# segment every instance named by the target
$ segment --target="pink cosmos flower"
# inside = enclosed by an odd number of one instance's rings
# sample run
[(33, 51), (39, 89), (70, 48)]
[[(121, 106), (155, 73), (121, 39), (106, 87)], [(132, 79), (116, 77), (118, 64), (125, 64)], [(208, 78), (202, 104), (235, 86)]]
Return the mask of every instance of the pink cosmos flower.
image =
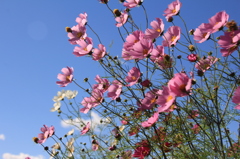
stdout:
[(98, 47), (99, 48), (95, 48), (92, 55), (93, 59), (93, 60), (97, 61), (101, 59), (105, 56), (106, 52), (106, 49), (104, 45), (103, 44), (99, 44)]
[(75, 57), (80, 57), (86, 55), (92, 51), (93, 45), (92, 39), (88, 37), (87, 36), (85, 40), (83, 39), (79, 39), (81, 40), (76, 41), (76, 45), (77, 44), (81, 47), (76, 46), (74, 49), (74, 50), (73, 54), (77, 56)]
[(149, 24), (151, 25), (153, 29), (146, 29), (145, 33), (145, 37), (148, 39), (154, 39), (160, 36), (164, 29), (164, 25), (162, 19), (158, 18), (156, 18), (156, 21), (153, 21)]
[(164, 35), (163, 37), (164, 41), (162, 43), (163, 46), (165, 47), (169, 46), (167, 47), (175, 46), (177, 42), (180, 38), (181, 31), (180, 27), (176, 26), (171, 26), (168, 30)]
[(85, 26), (77, 25), (75, 27), (74, 25), (71, 29), (71, 32), (68, 33), (69, 41), (71, 44), (78, 44), (75, 42), (81, 39), (85, 39), (87, 37), (86, 30)]
[(210, 69), (210, 67), (218, 61), (218, 58), (212, 56), (208, 56), (207, 58), (204, 57), (199, 60), (195, 65), (196, 68), (201, 71), (204, 72), (209, 69)]
[(90, 129), (90, 123), (88, 122), (81, 132), (81, 135), (83, 135), (87, 133)]
[(92, 140), (92, 150), (94, 151), (98, 150), (99, 146), (98, 140), (97, 142), (94, 138), (94, 140)]
[(163, 12), (166, 13), (162, 15), (166, 16), (166, 18), (169, 18), (178, 14), (182, 5), (182, 4), (179, 0), (175, 0), (177, 1), (173, 1), (170, 5), (169, 3), (168, 8)]
[(124, 2), (123, 5), (128, 8), (133, 8), (141, 4), (143, 2), (140, 0), (125, 0), (128, 2)]
[(81, 26), (85, 26), (87, 23), (87, 15), (88, 17), (87, 13), (82, 14), (82, 13), (78, 15), (80, 16), (76, 18), (76, 22)]
[(66, 86), (73, 81), (73, 72), (74, 70), (71, 66), (71, 68), (67, 66), (67, 68), (62, 68), (62, 70), (61, 70), (63, 74), (58, 74), (57, 78), (61, 81), (57, 81), (56, 84), (60, 85), (60, 87), (64, 87)]
[(128, 14), (125, 10), (124, 12), (121, 12), (121, 15), (115, 18), (115, 19), (117, 23), (116, 22), (116, 27), (120, 27), (126, 23), (128, 18)]
[(221, 11), (221, 12), (216, 13), (214, 16), (209, 19), (209, 22), (212, 27), (212, 33), (216, 32), (217, 31), (221, 28), (225, 26), (228, 21), (229, 17), (229, 16), (225, 11)]
[(141, 123), (142, 127), (146, 128), (144, 127), (150, 127), (158, 120), (159, 112), (155, 112), (152, 117), (151, 117), (146, 121)]
[(122, 86), (121, 82), (120, 82), (116, 80), (114, 80), (111, 85), (110, 85), (108, 89), (108, 93), (107, 96), (111, 98), (113, 99), (111, 100), (116, 100), (120, 95), (122, 90)]
[(152, 84), (150, 80), (147, 79), (145, 80), (140, 83), (143, 87), (147, 87), (147, 88), (151, 86)]
[(140, 70), (138, 68), (134, 67), (128, 72), (128, 75), (125, 79), (125, 81), (129, 83), (127, 86), (131, 86), (137, 83), (141, 75)]
[(109, 83), (108, 79), (105, 79), (101, 78), (98, 74), (95, 78), (95, 81), (99, 84), (94, 84), (93, 87), (93, 89), (97, 89), (103, 92), (103, 93), (107, 91), (110, 85), (110, 81)]
[(123, 125), (127, 125), (128, 123), (129, 122), (125, 120), (121, 120), (121, 122)]
[(152, 40), (146, 39), (141, 39), (140, 41), (135, 43), (132, 48), (132, 50), (129, 50), (129, 54), (131, 55), (132, 59), (138, 59), (140, 60), (145, 58), (152, 52), (153, 46)]
[(175, 101), (176, 97), (176, 95), (173, 91), (172, 93), (168, 87), (163, 87), (163, 89), (161, 93), (161, 95), (159, 95), (156, 102), (160, 107), (158, 107), (158, 112), (168, 112), (170, 107), (172, 106)]
[(202, 23), (199, 27), (195, 29), (194, 34), (194, 41), (195, 39), (197, 43), (201, 43), (209, 39), (210, 36), (212, 32), (212, 25), (207, 23)]
[(52, 136), (54, 134), (55, 130), (53, 126), (49, 127), (45, 125), (42, 126), (45, 126), (40, 129), (42, 132), (43, 133), (38, 134), (38, 141), (37, 142), (41, 144), (45, 142), (47, 139), (48, 138)]
[(147, 140), (143, 140), (142, 142), (136, 143), (136, 148), (134, 154), (133, 153), (132, 157), (138, 157), (140, 159), (144, 159), (144, 157), (148, 156), (150, 154), (151, 150), (150, 146)]
[(188, 60), (191, 62), (196, 62), (198, 58), (198, 55), (196, 54), (191, 54), (187, 56)]
[(175, 74), (173, 78), (168, 82), (168, 87), (170, 90), (170, 92), (173, 92), (177, 97), (181, 97), (186, 96), (190, 94), (190, 90), (192, 85), (192, 79), (191, 79), (184, 73), (178, 73), (176, 74)]
[(200, 129), (199, 124), (195, 124), (191, 129), (193, 130), (194, 134), (198, 134), (201, 128)]
[(137, 134), (139, 132), (140, 128), (139, 126), (134, 126), (132, 127), (131, 127), (128, 133), (130, 137), (131, 136)]
[(140, 99), (140, 104), (138, 101), (137, 105), (139, 106), (139, 110), (141, 110), (152, 109), (153, 107), (156, 103), (157, 96), (158, 96), (160, 92), (158, 92), (160, 91), (155, 89), (153, 90), (152, 90), (148, 92), (145, 94), (145, 98), (144, 99)]
[(240, 110), (240, 86), (238, 87), (236, 88), (238, 89), (236, 89), (232, 98), (232, 102), (238, 105), (233, 108), (236, 109)]

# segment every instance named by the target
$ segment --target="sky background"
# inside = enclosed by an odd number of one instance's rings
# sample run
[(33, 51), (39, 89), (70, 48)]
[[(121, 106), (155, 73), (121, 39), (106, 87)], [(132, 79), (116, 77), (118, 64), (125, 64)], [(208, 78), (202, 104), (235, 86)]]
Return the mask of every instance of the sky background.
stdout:
[[(70, 127), (64, 127), (55, 113), (49, 112), (53, 104), (52, 98), (62, 89), (54, 83), (57, 81), (57, 74), (60, 73), (62, 68), (67, 66), (74, 67), (75, 73), (75, 77), (80, 84), (86, 76), (92, 81), (97, 74), (103, 75), (104, 73), (99, 69), (99, 65), (89, 58), (83, 57), (76, 57), (72, 54), (74, 46), (69, 43), (65, 27), (67, 26), (71, 27), (76, 25), (75, 18), (81, 13), (87, 12), (88, 16), (88, 23), (99, 35), (104, 45), (108, 47), (112, 43), (112, 47), (107, 50), (116, 55), (121, 56), (122, 42), (115, 26), (115, 21), (112, 15), (105, 5), (100, 3), (96, 0), (0, 0), (0, 54), (1, 82), (0, 105), (0, 158), (7, 159), (23, 159), (27, 155), (32, 156), (32, 159), (47, 159), (48, 156), (40, 145), (35, 144), (32, 140), (32, 137), (37, 136), (43, 124), (55, 126), (56, 132), (59, 136), (63, 135), (71, 129)], [(209, 18), (218, 12), (224, 10), (230, 15), (230, 20), (235, 19), (239, 24), (240, 20), (239, 0), (206, 0), (196, 1), (181, 0), (182, 4), (181, 15), (187, 23), (189, 29), (195, 29), (202, 23), (207, 23)], [(147, 11), (149, 23), (157, 17), (162, 18), (165, 24), (165, 30), (171, 25), (165, 21), (162, 13), (173, 0), (145, 0), (144, 5)], [(142, 24), (143, 32), (145, 29), (145, 19), (142, 8), (138, 7), (133, 9), (133, 16), (137, 23)], [(125, 8), (116, 0), (110, 0), (109, 6), (113, 9), (117, 8), (121, 10)], [(99, 43), (95, 35), (88, 29), (88, 36), (93, 38), (95, 48)], [(71, 83), (66, 89), (74, 90), (79, 89)], [(80, 103), (84, 95), (80, 94), (77, 99)], [(180, 21), (175, 18), (175, 24)]]

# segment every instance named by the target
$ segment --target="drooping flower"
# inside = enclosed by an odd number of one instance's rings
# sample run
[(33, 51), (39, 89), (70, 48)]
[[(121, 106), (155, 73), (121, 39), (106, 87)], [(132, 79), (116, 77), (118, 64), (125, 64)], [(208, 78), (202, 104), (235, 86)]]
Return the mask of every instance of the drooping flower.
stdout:
[(92, 51), (93, 45), (92, 39), (88, 37), (84, 38), (86, 39), (81, 39), (77, 41), (76, 40), (76, 44), (80, 45), (79, 46), (75, 46), (73, 54), (77, 56), (75, 57), (80, 57), (88, 54)]
[(221, 11), (221, 12), (216, 13), (214, 16), (209, 19), (209, 22), (212, 27), (212, 33), (216, 32), (217, 31), (226, 25), (227, 21), (228, 23), (229, 16), (225, 11)]
[(141, 123), (142, 127), (146, 128), (144, 127), (150, 127), (158, 120), (159, 112), (155, 112), (152, 117), (151, 117), (146, 121)]
[(121, 12), (121, 15), (116, 17), (115, 19), (117, 23), (116, 24), (115, 23), (116, 27), (120, 27), (126, 23), (128, 19), (128, 14), (125, 10), (124, 12)]
[(49, 127), (45, 125), (42, 126), (45, 126), (40, 129), (42, 132), (43, 133), (38, 134), (38, 141), (37, 142), (41, 144), (45, 142), (47, 139), (48, 138), (52, 136), (54, 134), (55, 130), (53, 126)]
[(151, 150), (150, 146), (147, 140), (144, 140), (141, 142), (136, 143), (136, 147), (133, 155), (131, 156), (136, 157), (138, 157), (140, 159), (144, 159), (144, 157), (148, 156), (150, 154)]
[(68, 32), (69, 42), (74, 45), (77, 44), (76, 42), (81, 39), (85, 39), (87, 37), (86, 30), (85, 26), (82, 26), (78, 24), (79, 25), (74, 26), (69, 30), (72, 30)]
[(236, 109), (240, 110), (240, 86), (238, 87), (236, 88), (238, 89), (236, 89), (232, 98), (232, 102), (238, 105), (233, 108)]
[(134, 67), (128, 72), (128, 76), (125, 78), (126, 82), (130, 83), (126, 86), (131, 86), (137, 83), (141, 75), (141, 73), (139, 69), (135, 67)]
[(169, 3), (168, 8), (163, 12), (166, 14), (163, 14), (167, 19), (178, 14), (182, 5), (182, 4), (179, 0), (175, 0), (177, 1), (173, 1), (170, 5)]
[(204, 57), (199, 60), (195, 65), (196, 68), (204, 73), (206, 70), (210, 69), (210, 67), (218, 61), (218, 58), (212, 56), (208, 56), (207, 58)]
[(104, 45), (103, 44), (99, 44), (98, 47), (99, 48), (95, 48), (92, 55), (93, 59), (93, 60), (97, 61), (103, 58), (106, 54), (106, 49)]
[(170, 26), (172, 27), (168, 28), (168, 30), (164, 35), (163, 37), (164, 41), (163, 40), (162, 44), (164, 47), (168, 47), (175, 46), (177, 42), (180, 38), (181, 31), (180, 27), (176, 26)]
[(88, 122), (81, 132), (81, 135), (83, 135), (87, 133), (90, 129), (90, 122)]
[(154, 39), (160, 36), (164, 29), (164, 24), (162, 20), (163, 19), (157, 18), (156, 17), (156, 21), (152, 21), (150, 24), (152, 27), (152, 29), (146, 29), (145, 33), (145, 37), (148, 39)]
[(133, 8), (139, 5), (141, 5), (142, 1), (143, 0), (125, 0), (128, 2), (124, 2), (123, 5), (128, 8)]
[(72, 67), (68, 67), (68, 65), (66, 68), (62, 68), (62, 70), (61, 70), (63, 74), (58, 74), (57, 78), (61, 81), (59, 81), (55, 82), (59, 85), (61, 86), (59, 87), (64, 87), (66, 86), (73, 81), (73, 73), (74, 69)]
[(184, 73), (179, 73), (175, 74), (173, 78), (168, 82), (168, 87), (172, 93), (174, 93), (176, 96), (181, 97), (186, 96), (190, 94), (190, 90), (192, 85), (192, 79), (191, 79)]
[(212, 25), (207, 23), (202, 23), (199, 27), (195, 29), (194, 34), (194, 41), (195, 39), (197, 43), (201, 43), (209, 39), (210, 36), (212, 32)]

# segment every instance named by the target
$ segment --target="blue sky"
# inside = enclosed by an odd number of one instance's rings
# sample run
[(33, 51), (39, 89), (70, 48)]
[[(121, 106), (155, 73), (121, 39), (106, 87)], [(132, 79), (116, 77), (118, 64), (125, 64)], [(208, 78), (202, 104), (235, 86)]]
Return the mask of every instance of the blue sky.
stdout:
[[(113, 17), (104, 4), (100, 4), (97, 0), (63, 0), (59, 1), (55, 0), (0, 0), (0, 30), (1, 34), (0, 39), (0, 49), (1, 55), (0, 62), (0, 66), (2, 74), (0, 79), (1, 87), (0, 108), (0, 158), (7, 159), (19, 159), (24, 158), (24, 154), (36, 157), (32, 159), (39, 159), (48, 158), (48, 156), (40, 146), (33, 143), (32, 137), (37, 136), (43, 124), (49, 125), (54, 125), (59, 136), (63, 135), (72, 128), (64, 128), (56, 114), (49, 111), (52, 107), (53, 103), (52, 99), (61, 88), (55, 84), (57, 75), (63, 67), (69, 66), (75, 68), (75, 78), (81, 83), (85, 77), (89, 77), (92, 82), (96, 74), (105, 75), (102, 71), (98, 69), (100, 65), (88, 58), (82, 57), (77, 58), (72, 53), (74, 46), (69, 44), (67, 34), (65, 30), (66, 25), (70, 27), (76, 25), (75, 18), (81, 13), (87, 12), (88, 16), (88, 24), (99, 34), (104, 45), (107, 46), (113, 42), (113, 46), (109, 50), (113, 54), (121, 56), (122, 42), (118, 34)], [(210, 0), (192, 1), (180, 0), (183, 4), (181, 10), (181, 15), (186, 21), (189, 29), (196, 28), (202, 23), (207, 23), (209, 18), (218, 12), (224, 10), (230, 15), (230, 20), (233, 19), (240, 23), (239, 11), (240, 1), (236, 0), (227, 1), (225, 0)], [(157, 17), (164, 19), (162, 15), (167, 6), (172, 0), (147, 0), (143, 3), (147, 11), (149, 20), (149, 23)], [(145, 29), (145, 20), (142, 7), (133, 9), (133, 16), (140, 25)], [(110, 0), (109, 5), (112, 9), (125, 9), (117, 0)], [(88, 29), (88, 36), (93, 38), (95, 48), (99, 44), (95, 35)], [(71, 84), (66, 89), (74, 90), (78, 88)], [(165, 29), (171, 25), (165, 21)], [(80, 102), (83, 95), (79, 95), (78, 100)], [(179, 22), (176, 17), (175, 25)]]

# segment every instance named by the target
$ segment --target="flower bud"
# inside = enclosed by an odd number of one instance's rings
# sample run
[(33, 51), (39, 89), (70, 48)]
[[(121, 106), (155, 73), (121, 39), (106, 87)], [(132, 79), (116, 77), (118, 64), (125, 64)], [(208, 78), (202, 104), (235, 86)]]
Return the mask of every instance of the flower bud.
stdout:
[(189, 51), (193, 52), (194, 50), (195, 52), (195, 49), (194, 45), (189, 45), (188, 47)]
[(197, 54), (191, 54), (187, 56), (188, 60), (191, 62), (195, 62), (199, 59), (198, 58)]
[(117, 9), (114, 9), (113, 12), (117, 18), (118, 17), (121, 16), (121, 12)]
[(88, 78), (84, 78), (84, 82), (88, 82)]
[(37, 144), (38, 144), (38, 140), (40, 140), (36, 137), (33, 137), (32, 140)]
[(173, 17), (166, 17), (166, 19), (168, 22), (172, 22), (173, 21)]
[(72, 31), (72, 29), (70, 27), (66, 27), (65, 30), (66, 32), (71, 33)]
[(238, 30), (238, 28), (237, 23), (233, 20), (228, 22), (227, 21), (226, 27), (227, 27), (229, 31), (234, 31)]
[(98, 0), (101, 2), (99, 3), (107, 4), (109, 0)]
[(190, 35), (193, 35), (194, 33), (194, 29), (191, 29), (189, 32)]

